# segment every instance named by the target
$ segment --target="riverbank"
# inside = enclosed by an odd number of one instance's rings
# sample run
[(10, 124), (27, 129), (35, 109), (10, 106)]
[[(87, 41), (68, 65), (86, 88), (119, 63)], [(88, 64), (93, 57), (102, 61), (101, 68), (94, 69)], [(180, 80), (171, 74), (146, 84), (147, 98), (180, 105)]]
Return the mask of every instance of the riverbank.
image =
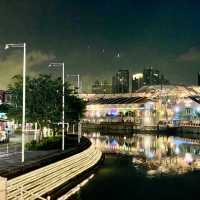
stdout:
[(13, 199), (20, 196), (20, 198), (24, 199), (35, 198), (33, 199), (40, 198), (45, 195), (55, 191), (61, 186), (67, 183), (71, 183), (71, 180), (75, 179), (80, 175), (86, 171), (93, 168), (101, 159), (102, 155), (101, 151), (97, 149), (94, 145), (90, 143), (89, 147), (76, 154), (58, 161), (39, 168), (39, 169), (34, 170), (27, 173), (8, 180), (4, 179), (1, 179), (1, 183), (6, 189), (1, 191), (7, 198), (9, 200)]
[(84, 133), (98, 132), (102, 134), (103, 135), (109, 134), (114, 135), (126, 135), (128, 136), (134, 134), (149, 134), (161, 136), (163, 135), (166, 136), (171, 136), (184, 137), (190, 139), (200, 139), (200, 132), (190, 130), (181, 128), (171, 129), (163, 131), (151, 130), (146, 129), (146, 130), (143, 129), (139, 130), (138, 128), (134, 128), (133, 123), (121, 123), (116, 122), (118, 123), (113, 123), (111, 124), (107, 123), (101, 124), (85, 123), (84, 122), (82, 127)]

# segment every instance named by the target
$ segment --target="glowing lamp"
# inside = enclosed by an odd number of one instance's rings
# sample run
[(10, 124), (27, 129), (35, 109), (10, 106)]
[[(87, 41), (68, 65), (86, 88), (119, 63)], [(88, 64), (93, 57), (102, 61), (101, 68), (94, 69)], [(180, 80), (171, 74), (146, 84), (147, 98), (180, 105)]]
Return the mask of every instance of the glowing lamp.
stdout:
[(196, 108), (197, 112), (200, 112), (200, 106), (199, 106)]
[(184, 160), (186, 161), (184, 162), (188, 162), (186, 163), (191, 164), (193, 161), (192, 155), (190, 153), (186, 153), (185, 156)]
[(176, 105), (175, 110), (176, 113), (180, 112), (180, 108), (177, 106)]
[(180, 153), (180, 150), (178, 146), (175, 148), (175, 153), (178, 154)]

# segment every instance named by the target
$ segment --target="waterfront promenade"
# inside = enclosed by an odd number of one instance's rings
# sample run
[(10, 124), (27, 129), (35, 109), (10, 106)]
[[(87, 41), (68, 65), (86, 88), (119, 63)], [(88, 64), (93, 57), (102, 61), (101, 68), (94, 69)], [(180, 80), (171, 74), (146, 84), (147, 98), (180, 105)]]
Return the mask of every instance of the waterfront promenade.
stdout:
[[(1, 188), (0, 194), (1, 200), (24, 199), (40, 199), (47, 198), (48, 194), (53, 190), (66, 183), (70, 181), (77, 176), (96, 165), (100, 160), (102, 155), (101, 151), (97, 149), (89, 142), (86, 146), (86, 144), (80, 148), (71, 149), (67, 152), (60, 154), (58, 152), (54, 152), (50, 157), (44, 159), (38, 160), (34, 163), (29, 161), (22, 166), (17, 166), (18, 170), (14, 175), (11, 171), (15, 171), (16, 168), (10, 168), (9, 173), (0, 180)], [(1, 175), (6, 174), (4, 171)]]

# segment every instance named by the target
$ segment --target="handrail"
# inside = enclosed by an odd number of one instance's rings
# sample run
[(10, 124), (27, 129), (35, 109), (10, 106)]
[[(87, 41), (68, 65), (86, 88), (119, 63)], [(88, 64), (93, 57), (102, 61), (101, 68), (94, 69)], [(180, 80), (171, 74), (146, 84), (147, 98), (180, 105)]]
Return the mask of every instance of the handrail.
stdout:
[(34, 197), (35, 198), (42, 200), (50, 200), (50, 196), (49, 195), (46, 199), (33, 193), (32, 193), (29, 191), (23, 189), (23, 186), (16, 186), (19, 190), (20, 188), (21, 198), (22, 199), (24, 199), (24, 197), (23, 193), (27, 194), (26, 193)]
[(100, 150), (96, 149), (93, 143), (89, 148), (79, 153), (67, 158), (38, 169), (19, 176), (14, 178), (7, 181), (8, 200), (12, 200), (20, 196), (20, 191), (16, 187), (20, 185), (23, 186), (23, 190), (29, 192), (23, 194), (25, 199), (30, 198), (30, 194), (34, 194), (38, 196), (42, 196), (47, 193), (51, 191), (70, 180), (96, 164), (101, 158), (102, 154)]

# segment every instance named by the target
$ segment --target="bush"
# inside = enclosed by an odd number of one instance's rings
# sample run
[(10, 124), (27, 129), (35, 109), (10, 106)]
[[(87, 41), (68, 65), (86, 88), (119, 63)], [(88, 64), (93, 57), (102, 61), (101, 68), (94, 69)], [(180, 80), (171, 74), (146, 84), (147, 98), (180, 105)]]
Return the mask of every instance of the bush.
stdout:
[(15, 130), (15, 134), (20, 134), (21, 136), (22, 132), (21, 128), (18, 128)]
[(28, 150), (51, 150), (60, 149), (61, 143), (61, 137), (47, 137), (49, 138), (45, 138), (41, 141), (37, 143), (35, 140), (34, 142), (34, 140), (29, 143), (26, 144), (27, 151)]

